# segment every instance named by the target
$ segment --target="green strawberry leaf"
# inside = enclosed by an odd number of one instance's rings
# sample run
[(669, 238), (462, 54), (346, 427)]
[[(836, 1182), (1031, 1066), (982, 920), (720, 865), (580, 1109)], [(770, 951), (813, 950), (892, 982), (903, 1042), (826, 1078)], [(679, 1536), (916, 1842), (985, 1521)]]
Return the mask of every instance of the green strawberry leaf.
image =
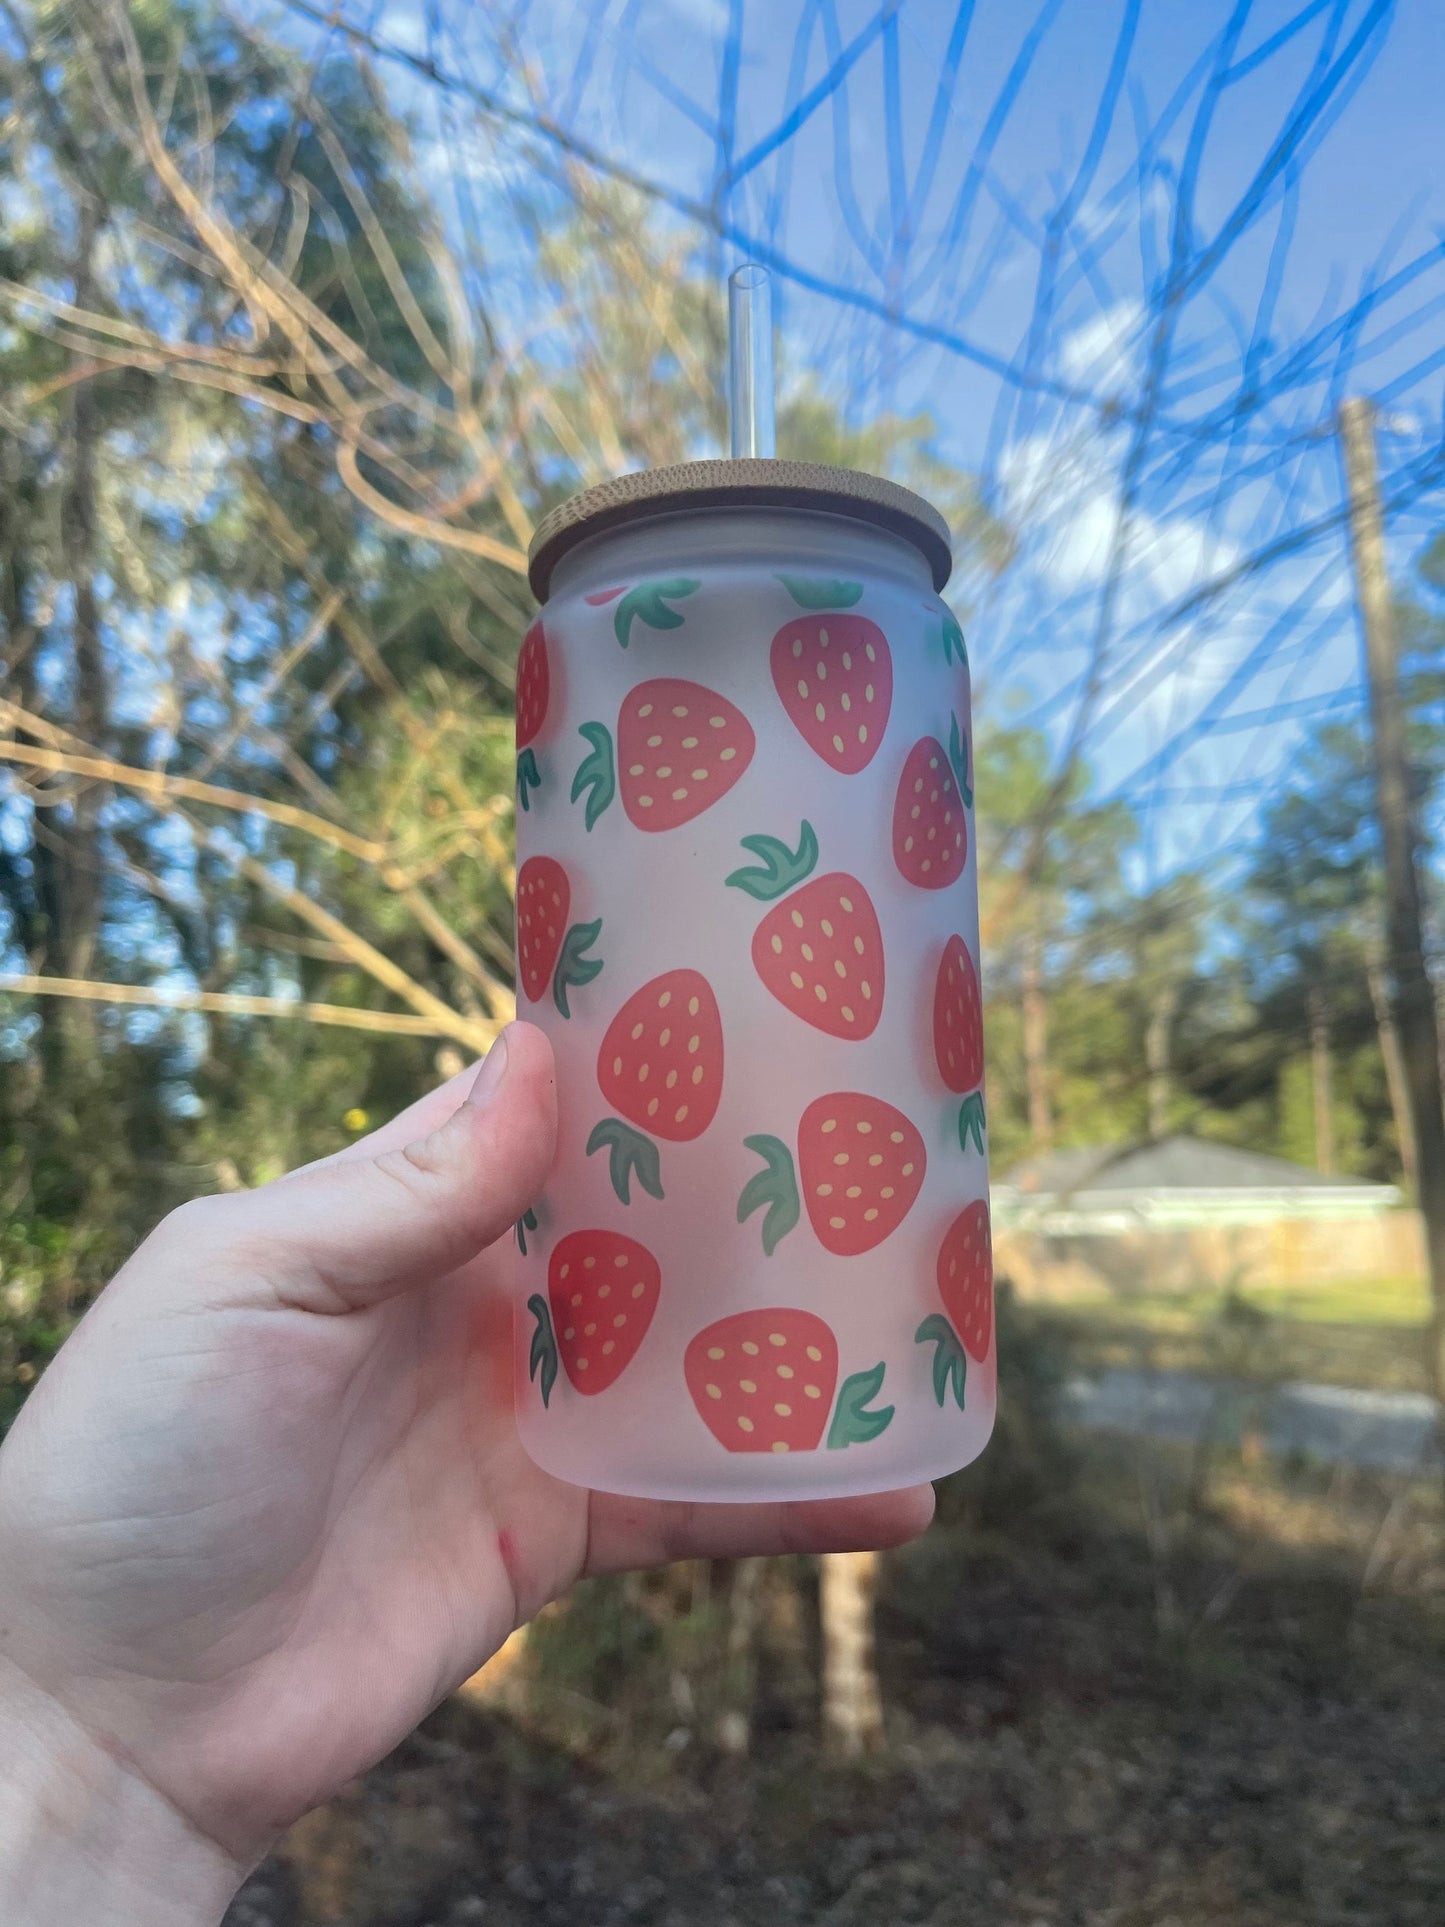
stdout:
[(609, 1175), (615, 1194), (623, 1205), (631, 1204), (630, 1183), (634, 1171), (643, 1189), (656, 1199), (663, 1199), (658, 1148), (650, 1139), (618, 1118), (608, 1118), (598, 1122), (585, 1144), (588, 1157), (604, 1147), (609, 1151)]
[(976, 1091), (965, 1098), (960, 1108), (958, 1123), (960, 1147), (967, 1153), (971, 1139), (975, 1142), (979, 1152), (983, 1153), (985, 1149), (986, 1115), (984, 1098), (981, 1091)]
[(763, 834), (748, 836), (741, 839), (742, 846), (762, 859), (762, 867), (746, 866), (731, 873), (725, 880), (725, 887), (737, 887), (759, 901), (772, 901), (794, 887), (810, 874), (817, 864), (819, 851), (817, 839), (811, 825), (805, 820), (802, 824), (798, 848), (794, 852), (780, 839)]
[(580, 726), (578, 733), (591, 745), (591, 750), (578, 767), (571, 786), (570, 799), (574, 804), (586, 793), (585, 828), (589, 832), (614, 799), (616, 790), (615, 765), (611, 737), (605, 725), (598, 722), (587, 722)]
[(966, 643), (961, 627), (950, 611), (945, 611), (941, 626), (941, 637), (945, 661), (950, 664), (957, 658), (966, 671), (970, 667)]
[(530, 1231), (535, 1232), (539, 1226), (535, 1210), (528, 1208), (517, 1221), (515, 1228), (517, 1241), (522, 1257), (527, 1255), (526, 1233)]
[(568, 930), (561, 949), (553, 980), (553, 994), (557, 1008), (564, 1019), (571, 1017), (568, 996), (569, 988), (582, 986), (594, 980), (603, 969), (603, 960), (584, 956), (601, 933), (602, 922), (600, 918), (590, 923), (574, 925)]
[(777, 1245), (799, 1222), (800, 1207), (792, 1156), (785, 1144), (776, 1137), (764, 1134), (745, 1137), (745, 1146), (763, 1159), (766, 1168), (752, 1177), (744, 1187), (737, 1206), (737, 1218), (740, 1225), (757, 1210), (767, 1207), (762, 1227), (762, 1240), (765, 1254), (771, 1257)]
[(517, 758), (517, 782), (519, 803), (524, 813), (530, 809), (530, 790), (541, 786), (542, 780), (533, 749), (529, 746), (520, 752)]
[(811, 578), (780, 574), (777, 579), (782, 583), (795, 603), (806, 609), (820, 611), (845, 609), (853, 606), (861, 599), (864, 589), (863, 583), (839, 579)]
[(915, 1342), (921, 1344), (932, 1343), (936, 1348), (932, 1364), (933, 1387), (940, 1409), (945, 1405), (950, 1387), (959, 1410), (964, 1410), (967, 1358), (961, 1343), (948, 1319), (939, 1313), (933, 1313), (921, 1323), (915, 1335)]
[(846, 1379), (840, 1391), (826, 1440), (826, 1449), (841, 1449), (855, 1443), (866, 1443), (880, 1436), (891, 1422), (896, 1409), (892, 1404), (877, 1410), (868, 1410), (869, 1403), (880, 1391), (885, 1377), (885, 1364), (881, 1362), (870, 1370), (857, 1372)]
[(558, 1353), (548, 1304), (540, 1294), (533, 1294), (527, 1301), (527, 1307), (537, 1322), (529, 1352), (529, 1381), (536, 1381), (540, 1371), (540, 1387), (544, 1408), (548, 1408), (558, 1372)]
[(972, 809), (974, 800), (973, 791), (968, 781), (968, 760), (966, 748), (957, 716), (951, 713), (950, 723), (949, 758), (965, 809)]
[(684, 577), (672, 577), (642, 583), (625, 594), (618, 603), (614, 621), (614, 630), (620, 646), (625, 649), (629, 646), (633, 619), (640, 619), (649, 627), (660, 630), (681, 627), (685, 618), (669, 606), (670, 602), (694, 594), (701, 585), (700, 580)]

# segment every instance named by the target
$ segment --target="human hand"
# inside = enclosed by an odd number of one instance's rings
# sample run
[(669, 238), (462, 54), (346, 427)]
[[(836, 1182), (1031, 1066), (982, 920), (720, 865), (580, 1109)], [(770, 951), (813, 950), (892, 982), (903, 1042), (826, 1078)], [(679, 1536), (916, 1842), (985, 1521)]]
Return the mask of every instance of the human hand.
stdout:
[(715, 1507), (618, 1499), (554, 1481), (526, 1458), (514, 1430), (508, 1231), (545, 1182), (555, 1130), (551, 1052), (538, 1030), (514, 1025), (485, 1060), (348, 1150), (255, 1191), (196, 1200), (164, 1221), (91, 1308), (32, 1396), (0, 1454), (0, 1912), (10, 1927), (216, 1921), (242, 1875), (282, 1828), (381, 1757), (541, 1606), (582, 1576), (673, 1559), (885, 1546), (921, 1532), (932, 1512), (929, 1488), (847, 1501)]

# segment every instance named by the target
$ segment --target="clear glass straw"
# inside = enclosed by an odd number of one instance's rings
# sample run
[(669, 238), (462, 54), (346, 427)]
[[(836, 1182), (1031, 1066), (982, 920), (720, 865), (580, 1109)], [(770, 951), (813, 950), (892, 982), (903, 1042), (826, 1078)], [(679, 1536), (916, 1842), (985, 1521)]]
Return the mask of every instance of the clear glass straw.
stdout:
[(748, 262), (734, 270), (729, 279), (730, 382), (729, 389), (731, 457), (773, 458), (775, 454), (774, 391), (770, 277), (767, 268)]

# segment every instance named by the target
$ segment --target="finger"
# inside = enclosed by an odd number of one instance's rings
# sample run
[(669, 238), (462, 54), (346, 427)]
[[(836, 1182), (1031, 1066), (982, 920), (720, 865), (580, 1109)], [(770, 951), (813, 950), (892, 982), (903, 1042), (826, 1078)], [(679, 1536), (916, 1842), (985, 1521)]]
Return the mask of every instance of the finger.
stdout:
[(836, 1552), (891, 1548), (925, 1532), (934, 1514), (933, 1487), (924, 1485), (898, 1491), (848, 1498), (741, 1505), (634, 1500), (601, 1493), (591, 1493), (587, 1570), (592, 1573), (615, 1572), (692, 1558)]
[(505, 1232), (541, 1189), (554, 1156), (555, 1116), (552, 1054), (545, 1036), (530, 1025), (517, 1024), (500, 1036), (462, 1102), (435, 1128), (403, 1145), (311, 1168), (250, 1193), (202, 1201), (211, 1214), (212, 1263), (263, 1298), (321, 1313), (359, 1310), (459, 1267)]

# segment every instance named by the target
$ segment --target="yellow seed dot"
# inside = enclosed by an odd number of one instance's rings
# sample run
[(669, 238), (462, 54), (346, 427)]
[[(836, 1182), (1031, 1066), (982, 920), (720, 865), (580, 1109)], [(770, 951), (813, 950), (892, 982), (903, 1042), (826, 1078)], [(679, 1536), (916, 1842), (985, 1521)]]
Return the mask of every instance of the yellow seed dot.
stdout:
[(845, 1005), (841, 1007), (841, 1014), (846, 1023), (851, 1025), (856, 1021), (855, 1014), (851, 1006)]
[(642, 776), (645, 772), (644, 766), (639, 763), (629, 767), (629, 775), (635, 778)]
[(792, 1416), (792, 1407), (785, 1403), (780, 1402), (775, 1404), (773, 1409), (776, 1416), (783, 1418), (788, 1418)]
[(628, 1261), (625, 1255), (619, 1254), (614, 1259), (614, 1266), (618, 1269), (625, 1269)]
[(645, 1283), (640, 1282), (633, 1286), (632, 1295), (634, 1300), (644, 1296), (647, 1288)]
[(615, 1340), (609, 1339), (602, 1344), (601, 1351), (604, 1356), (611, 1354), (615, 1349)]
[(579, 1292), (571, 1295), (569, 1302), (574, 1309), (580, 1306), (583, 1301), (583, 1295)]
[(757, 1383), (749, 1379), (741, 1379), (739, 1382), (741, 1390), (747, 1394), (752, 1395), (757, 1392)]
[(757, 1356), (759, 1351), (758, 1345), (754, 1341), (746, 1340), (742, 1344), (741, 1349), (747, 1356)]
[(563, 1333), (564, 1339), (569, 1341), (575, 1338), (576, 1334), (576, 1330), (575, 1326), (568, 1326)]
[(685, 719), (689, 712), (685, 705), (677, 705), (672, 708), (672, 715), (676, 718), (681, 719)]
[(801, 656), (803, 646), (801, 638), (795, 637), (792, 644), (792, 653), (795, 659)]
[(715, 1361), (720, 1360), (725, 1356), (724, 1350), (719, 1347), (709, 1347), (707, 1354), (708, 1358)]
[(686, 749), (693, 749), (698, 746), (699, 740), (696, 736), (687, 736), (682, 741), (682, 747)]
[(883, 1162), (882, 1154), (872, 1154), (868, 1160), (870, 1167), (879, 1167)]
[(832, 1217), (828, 1220), (831, 1229), (839, 1230), (845, 1227), (845, 1220), (841, 1217)]
[(822, 1354), (820, 1350), (813, 1346), (806, 1347), (806, 1354), (809, 1359), (814, 1362), (821, 1362), (822, 1358)]
[(866, 1209), (863, 1215), (864, 1221), (870, 1223), (876, 1220), (878, 1216), (878, 1212), (876, 1208), (871, 1207)]
[(700, 1035), (695, 1034), (689, 1039), (688, 1046), (689, 1054), (696, 1053), (700, 1046)]
[(865, 654), (867, 659), (870, 663), (876, 661), (876, 652), (874, 646), (870, 643), (865, 644)]
[(688, 793), (685, 787), (680, 787), (672, 791), (672, 799), (676, 801), (681, 801), (686, 799)]
[(674, 1123), (677, 1125), (684, 1123), (689, 1113), (689, 1106), (683, 1105), (678, 1107), (674, 1114)]
[(854, 1127), (859, 1135), (870, 1135), (873, 1127), (870, 1121), (866, 1120), (857, 1120)]
[(812, 1399), (816, 1399), (821, 1396), (821, 1392), (818, 1386), (811, 1384), (805, 1384), (804, 1389), (805, 1396)]
[(802, 958), (811, 964), (815, 959), (815, 954), (811, 945), (805, 943), (800, 946)]
[(563, 1263), (560, 1268), (559, 1277), (562, 1281), (568, 1277), (571, 1268), (570, 1263)]
[(890, 1133), (890, 1142), (901, 1145), (904, 1141), (903, 1133), (896, 1130)]
[(855, 1199), (862, 1195), (861, 1186), (851, 1186), (846, 1189), (845, 1196), (850, 1199)]
[(638, 802), (641, 807), (648, 808), (653, 806), (654, 800), (651, 795), (639, 795)]
[(611, 1284), (603, 1284), (598, 1289), (598, 1294), (599, 1299), (604, 1299), (610, 1296), (611, 1288)]
[(795, 1376), (793, 1368), (786, 1364), (779, 1364), (776, 1368), (777, 1376), (785, 1380), (790, 1380)]
[(659, 1108), (660, 1099), (653, 1097), (648, 1104), (646, 1113), (649, 1118), (655, 1116)]
[(583, 1335), (587, 1337), (591, 1337), (595, 1335), (597, 1330), (597, 1326), (595, 1321), (586, 1324), (583, 1328)]
[(794, 909), (790, 914), (790, 918), (794, 928), (801, 930), (804, 926), (804, 920), (801, 914)]
[(791, 1447), (787, 1441), (778, 1440), (773, 1442), (771, 1446), (771, 1451), (776, 1454), (788, 1453)]
[(799, 678), (797, 685), (799, 696), (805, 701), (809, 694), (809, 686), (806, 680)]
[(646, 741), (646, 746), (654, 749), (662, 746), (663, 738), (660, 734), (649, 736)]
[(826, 1134), (830, 1133), (836, 1129), (836, 1119), (830, 1119), (824, 1121), (821, 1127), (822, 1133)]
[(841, 960), (835, 959), (833, 967), (836, 975), (842, 980), (846, 980), (847, 975), (847, 971), (846, 967)]
[(640, 719), (645, 719), (653, 713), (654, 705), (650, 702), (643, 705), (639, 708), (638, 713)]
[(690, 1016), (695, 1017), (698, 1015), (700, 1007), (700, 1000), (695, 996), (689, 1000), (688, 1011)]
[(579, 1357), (576, 1361), (576, 1366), (579, 1371), (586, 1371), (589, 1367), (589, 1360), (585, 1357)]
[(891, 1199), (895, 1194), (895, 1188), (891, 1186), (886, 1186), (881, 1188), (880, 1195), (884, 1200)]
[(620, 1313), (615, 1315), (612, 1322), (614, 1329), (623, 1329), (628, 1321), (625, 1313)]
[(722, 729), (726, 727), (726, 719), (721, 716), (714, 715), (709, 718), (709, 726), (714, 729)]
[(691, 1082), (695, 1086), (701, 1083), (705, 1075), (705, 1068), (700, 1064), (694, 1066), (691, 1075)]
[(817, 1186), (815, 1192), (818, 1197), (828, 1197), (832, 1195), (833, 1189), (833, 1185), (824, 1183)]
[(860, 985), (861, 993), (865, 1001), (871, 1001), (873, 993), (870, 983), (865, 980)]
[(834, 1155), (832, 1162), (835, 1167), (842, 1167), (847, 1165), (850, 1161), (850, 1154), (846, 1152), (841, 1152)]
[(814, 712), (817, 721), (821, 723), (826, 719), (826, 706), (821, 702), (816, 703)]
[(665, 1080), (665, 1088), (671, 1090), (677, 1084), (678, 1072), (674, 1069), (669, 1071)]
[(841, 708), (846, 713), (851, 710), (851, 696), (846, 692), (841, 695)]
[(775, 933), (771, 936), (770, 943), (770, 947), (775, 955), (781, 955), (783, 948), (783, 943), (780, 936)]
[(903, 1164), (902, 1169), (902, 1175), (908, 1177), (912, 1175), (914, 1170), (914, 1165), (911, 1161)]
[(801, 991), (804, 987), (804, 981), (800, 973), (794, 971), (790, 973), (790, 982), (795, 989)]
[(738, 1420), (739, 1429), (748, 1434), (752, 1433), (754, 1429), (753, 1421), (745, 1416), (741, 1416)]
[(735, 759), (737, 752), (734, 747), (729, 746), (723, 749), (719, 754), (719, 761), (726, 763)]
[(696, 768), (691, 773), (691, 777), (693, 781), (698, 782), (704, 781), (708, 778), (709, 772), (704, 768)]
[(773, 1333), (769, 1335), (769, 1343), (775, 1347), (784, 1347), (787, 1341), (784, 1335), (777, 1333)]
[(722, 1392), (720, 1387), (709, 1382), (705, 1387), (706, 1394), (711, 1398), (719, 1400), (722, 1396)]
[[(844, 748), (844, 744), (841, 736), (835, 733), (832, 738), (832, 744), (836, 753), (842, 754)], [(819, 721), (823, 720), (820, 714)]]

